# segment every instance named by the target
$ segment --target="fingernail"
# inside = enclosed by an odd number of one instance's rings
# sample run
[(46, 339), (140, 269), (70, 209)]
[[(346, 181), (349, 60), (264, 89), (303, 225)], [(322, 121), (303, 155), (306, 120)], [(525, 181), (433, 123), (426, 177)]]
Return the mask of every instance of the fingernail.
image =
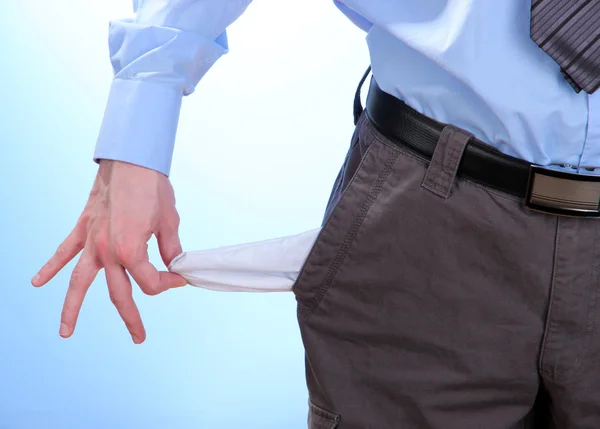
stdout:
[(41, 275), (37, 274), (33, 277), (32, 282), (32, 283), (34, 286), (37, 285), (40, 280), (40, 276)]
[(61, 323), (59, 333), (60, 336), (65, 337), (69, 335), (69, 327), (65, 323)]
[(132, 338), (135, 344), (141, 344), (142, 342), (139, 337), (138, 337), (134, 335), (132, 335)]

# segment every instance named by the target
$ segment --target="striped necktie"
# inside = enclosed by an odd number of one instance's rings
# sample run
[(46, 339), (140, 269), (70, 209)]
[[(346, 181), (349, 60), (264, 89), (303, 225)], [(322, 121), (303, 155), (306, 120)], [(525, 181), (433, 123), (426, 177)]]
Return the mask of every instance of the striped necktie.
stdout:
[(531, 19), (531, 38), (561, 66), (562, 73), (577, 92), (583, 90), (590, 94), (597, 90), (600, 85), (600, 0), (532, 0)]

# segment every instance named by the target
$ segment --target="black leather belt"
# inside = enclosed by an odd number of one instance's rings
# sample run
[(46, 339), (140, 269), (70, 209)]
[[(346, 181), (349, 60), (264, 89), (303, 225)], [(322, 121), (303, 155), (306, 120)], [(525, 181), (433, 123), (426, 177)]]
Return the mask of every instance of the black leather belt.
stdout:
[[(506, 155), (473, 136), (465, 149), (457, 175), (490, 188), (523, 198), (526, 207), (541, 212), (560, 215), (593, 217), (600, 216), (600, 176), (570, 173), (533, 165), (520, 159)], [(382, 91), (372, 78), (366, 105), (366, 114), (378, 130), (390, 140), (427, 159), (431, 159), (441, 133), (445, 125), (426, 116), (411, 108), (401, 100)], [(355, 103), (355, 121), (362, 111), (359, 86)], [(368, 77), (369, 69), (360, 84)]]

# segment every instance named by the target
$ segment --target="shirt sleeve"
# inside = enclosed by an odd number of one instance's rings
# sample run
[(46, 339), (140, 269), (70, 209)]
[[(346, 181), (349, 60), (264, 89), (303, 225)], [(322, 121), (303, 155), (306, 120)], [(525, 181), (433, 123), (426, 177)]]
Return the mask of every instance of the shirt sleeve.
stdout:
[(123, 161), (153, 169), (169, 176), (182, 98), (192, 93), (202, 77), (221, 56), (228, 52), (226, 28), (244, 12), (252, 0), (134, 0), (135, 18), (112, 21), (109, 28), (109, 49), (114, 75), (94, 154), (94, 160), (107, 159)]
[(358, 27), (364, 31), (367, 32), (372, 28), (373, 24), (363, 16), (358, 13), (346, 4), (346, 0), (334, 0), (334, 3), (338, 8), (343, 13)]

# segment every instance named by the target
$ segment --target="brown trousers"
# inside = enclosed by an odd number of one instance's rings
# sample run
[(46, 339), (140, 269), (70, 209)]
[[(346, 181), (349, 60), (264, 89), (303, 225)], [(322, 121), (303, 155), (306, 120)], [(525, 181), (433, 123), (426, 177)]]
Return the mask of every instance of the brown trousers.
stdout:
[(511, 429), (521, 428), (600, 429), (600, 339), (595, 327), (599, 324), (600, 220), (561, 217), (527, 211), (519, 199), (454, 176), (466, 141), (465, 133), (449, 125), (442, 134), (432, 162), (427, 162), (380, 134), (363, 113), (329, 201), (324, 226), (294, 286), (301, 333), (306, 352), (306, 371), (310, 402), (309, 429)]

